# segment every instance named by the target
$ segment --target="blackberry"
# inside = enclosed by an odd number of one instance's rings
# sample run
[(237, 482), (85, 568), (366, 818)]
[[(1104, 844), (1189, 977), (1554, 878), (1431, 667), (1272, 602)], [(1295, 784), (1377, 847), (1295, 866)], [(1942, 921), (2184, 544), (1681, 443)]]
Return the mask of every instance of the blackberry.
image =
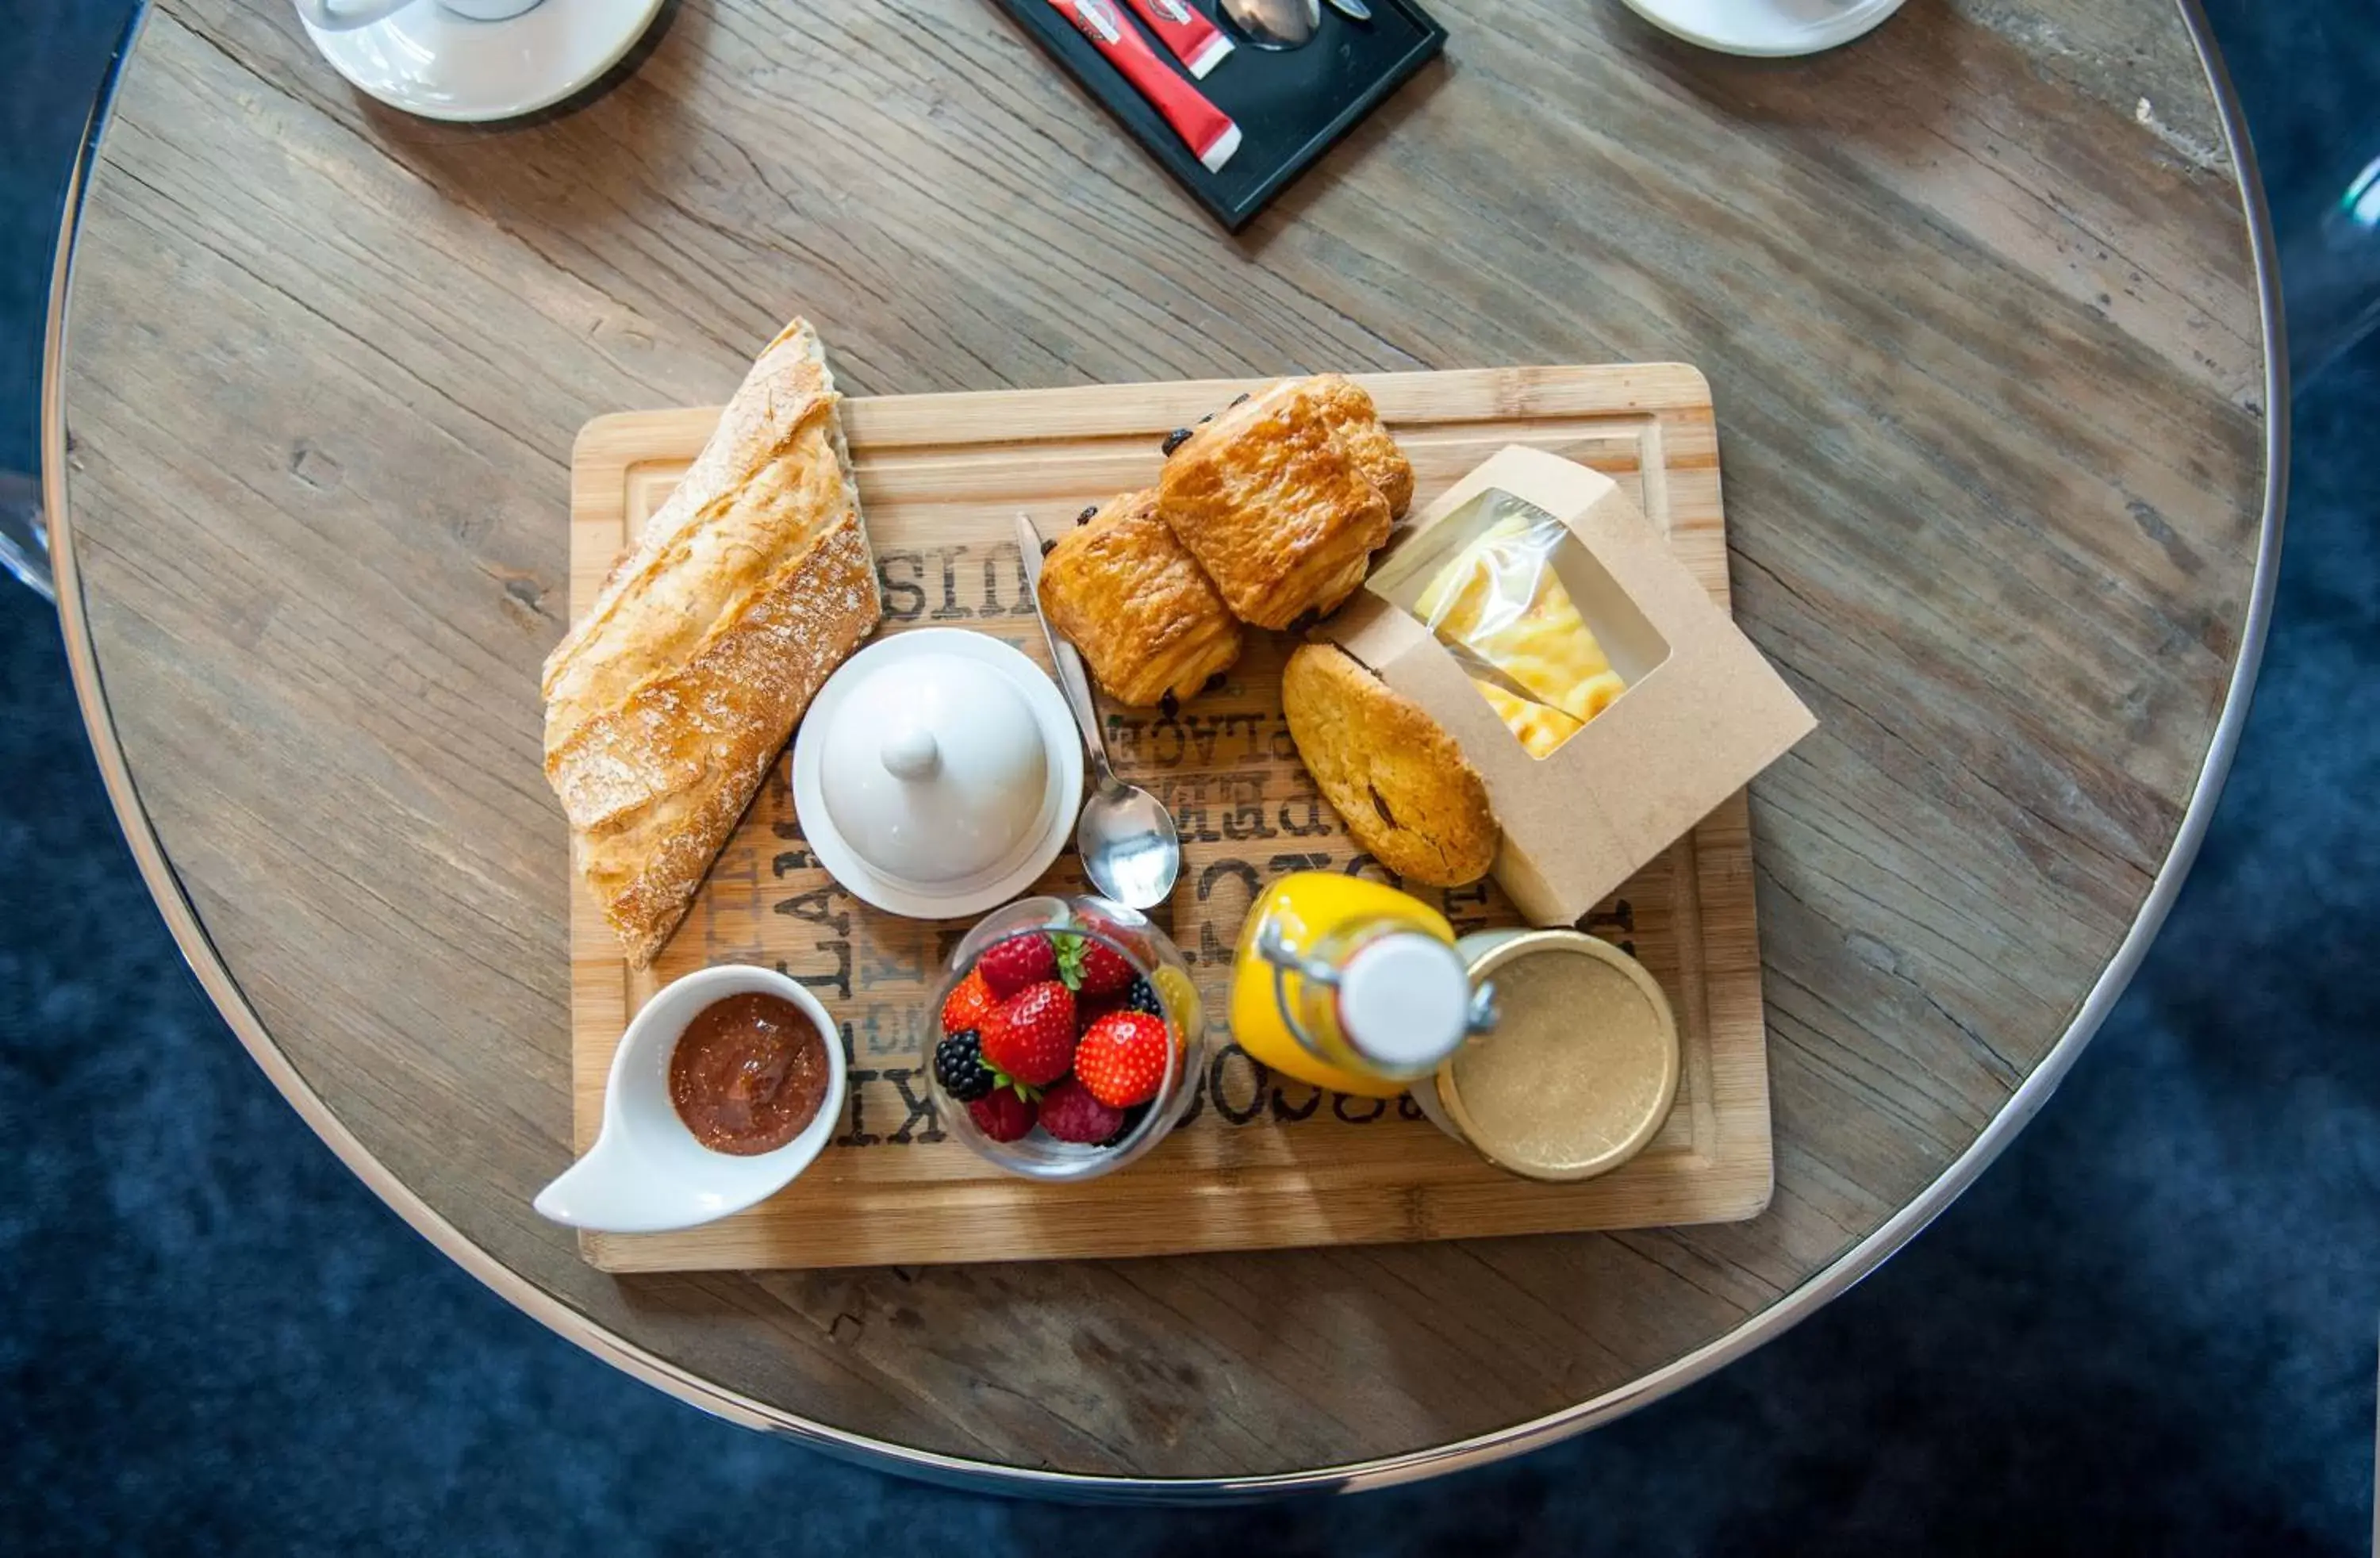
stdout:
[(979, 1035), (970, 1029), (943, 1038), (936, 1047), (933, 1058), (933, 1071), (938, 1083), (955, 1100), (968, 1103), (990, 1094), (997, 1085), (996, 1073), (982, 1060)]
[(1112, 1135), (1105, 1140), (1098, 1144), (1102, 1147), (1112, 1147), (1119, 1144), (1137, 1128), (1151, 1108), (1152, 1104), (1146, 1102), (1127, 1108), (1123, 1114), (1123, 1122)]
[(1133, 1011), (1161, 1018), (1165, 1016), (1160, 1000), (1150, 980), (1144, 977), (1135, 979), (1116, 1004), (1116, 1009)]

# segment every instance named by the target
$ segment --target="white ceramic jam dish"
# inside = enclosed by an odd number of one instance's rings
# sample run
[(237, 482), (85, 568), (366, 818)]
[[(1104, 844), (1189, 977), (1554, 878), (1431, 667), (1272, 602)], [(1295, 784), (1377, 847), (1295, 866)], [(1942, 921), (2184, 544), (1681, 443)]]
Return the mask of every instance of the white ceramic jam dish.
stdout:
[(791, 770), (795, 806), (811, 850), (839, 883), (875, 907), (910, 918), (948, 919), (978, 914), (1023, 891), (1050, 865), (1065, 844), (1081, 803), (1084, 756), (1066, 704), (1048, 675), (1020, 651), (982, 633), (925, 627), (881, 639), (855, 653), (823, 686), (795, 733)]
[[(607, 1080), (601, 1129), (592, 1149), (535, 1198), (535, 1211), (552, 1221), (585, 1229), (621, 1233), (658, 1232), (696, 1226), (746, 1210), (782, 1189), (815, 1161), (843, 1117), (847, 1089), (846, 1065), (838, 1027), (809, 991), (783, 974), (757, 967), (732, 965), (699, 969), (666, 986), (638, 1011), (620, 1041)], [(808, 1123), (783, 1147), (746, 1155), (707, 1148), (681, 1114), (672, 1093), (673, 1059), (687, 1027), (715, 1004), (745, 993), (771, 996), (790, 1004), (814, 1027), (828, 1066), (824, 1091)]]

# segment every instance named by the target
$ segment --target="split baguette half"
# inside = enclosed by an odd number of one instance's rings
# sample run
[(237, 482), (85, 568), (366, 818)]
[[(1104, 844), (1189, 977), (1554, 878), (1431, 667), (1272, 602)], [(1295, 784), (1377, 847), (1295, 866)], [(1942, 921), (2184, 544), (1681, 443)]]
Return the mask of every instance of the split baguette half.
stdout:
[(840, 400), (815, 330), (797, 318), (762, 352), (686, 475), (544, 665), (545, 770), (571, 827), (573, 867), (638, 968), (648, 967), (685, 916), (706, 873), (824, 679), (874, 628), (881, 616), (876, 573), (837, 412)]

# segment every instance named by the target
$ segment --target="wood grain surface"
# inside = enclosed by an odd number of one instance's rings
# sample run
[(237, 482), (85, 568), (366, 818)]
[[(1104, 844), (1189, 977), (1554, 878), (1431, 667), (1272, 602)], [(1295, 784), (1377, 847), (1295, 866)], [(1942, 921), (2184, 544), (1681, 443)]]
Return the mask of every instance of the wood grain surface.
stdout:
[[(854, 6), (686, 0), (611, 90), (533, 122), (482, 130), (415, 122), (358, 99), (312, 52), (285, 5), (162, 0), (133, 55), (84, 214), (65, 371), (69, 547), (123, 756), (208, 940), (299, 1077), (399, 1185), (479, 1253), (606, 1335), (762, 1414), (998, 1466), (1147, 1477), (1271, 1473), (1424, 1450), (1572, 1407), (1748, 1327), (1936, 1181), (2058, 1041), (2132, 919), (2174, 837), (2238, 658), (2262, 508), (2264, 348), (2241, 203), (2188, 34), (2166, 0), (1930, 0), (1847, 49), (1790, 65), (1720, 59), (1670, 43), (1606, 0), (1439, 0), (1448, 52), (1236, 240), (1217, 233), (992, 8), (966, 0)], [(566, 465), (575, 431), (601, 411), (716, 403), (768, 334), (796, 310), (820, 323), (856, 394), (1563, 361), (1694, 361), (1709, 374), (1722, 436), (1735, 611), (1821, 722), (1751, 793), (1775, 1128), (1776, 1196), (1758, 1219), (1704, 1228), (1086, 1262), (617, 1277), (592, 1271), (528, 1199), (570, 1157), (566, 935), (534, 686), (566, 609)]]
[[(574, 1143), (593, 1144), (616, 1045), (629, 1018), (667, 981), (710, 963), (760, 963), (803, 980), (838, 1018), (854, 1083), (844, 1118), (825, 1155), (793, 1186), (747, 1213), (677, 1234), (581, 1236), (589, 1261), (612, 1272), (908, 1264), (1372, 1243), (1733, 1221), (1760, 1211), (1772, 1189), (1772, 1157), (1750, 834), (1741, 795), (1596, 907), (1586, 923), (1636, 955), (1664, 985), (1681, 1029), (1680, 1093), (1660, 1135), (1630, 1164), (1585, 1183), (1535, 1184), (1499, 1171), (1430, 1124), (1415, 1102), (1345, 1098), (1272, 1075), (1213, 1023), (1184, 1124), (1141, 1164), (1081, 1186), (1038, 1187), (996, 1172), (944, 1130), (924, 1069), (944, 949), (968, 928), (884, 916), (841, 889), (808, 852), (782, 759), (730, 839), (706, 888), (653, 968), (633, 970), (591, 896), (570, 891)], [(1020, 511), (1053, 538), (1087, 505), (1155, 481), (1164, 435), (1265, 384), (1261, 379), (854, 399), (842, 411), (886, 600), (884, 634), (953, 626), (996, 635), (1049, 666), (1013, 535)], [(1118, 771), (1167, 802), (1185, 844), (1177, 891), (1152, 916), (1183, 950), (1210, 1015), (1226, 1012), (1232, 952), (1255, 892), (1288, 871), (1322, 869), (1395, 880), (1350, 841), (1293, 753), (1279, 699), (1287, 635), (1257, 633), (1226, 683), (1170, 713), (1098, 702)], [(1621, 485), (1723, 608), (1728, 601), (1725, 536), (1708, 383), (1688, 366), (1643, 365), (1365, 375), (1361, 380), (1413, 462), (1421, 506), (1503, 446), (1524, 443), (1594, 467)], [(610, 415), (589, 423), (573, 445), (569, 578), (575, 620), (710, 434), (717, 409)], [(1451, 892), (1415, 887), (1464, 932), (1524, 923), (1491, 882)], [(1089, 892), (1071, 849), (1036, 884), (1045, 894)], [(565, 834), (555, 834), (552, 870), (566, 874)]]

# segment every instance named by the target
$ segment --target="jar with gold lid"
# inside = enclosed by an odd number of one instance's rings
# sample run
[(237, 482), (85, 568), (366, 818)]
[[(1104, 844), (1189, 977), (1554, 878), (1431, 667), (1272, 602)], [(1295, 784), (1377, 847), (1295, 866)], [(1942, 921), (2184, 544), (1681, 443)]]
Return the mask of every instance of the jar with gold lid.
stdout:
[(1547, 1180), (1577, 1180), (1611, 1171), (1656, 1138), (1672, 1109), (1681, 1070), (1680, 1039), (1670, 1004), (1648, 969), (1619, 948), (1572, 930), (1475, 932), (1458, 943), (1472, 981), (1497, 990), (1498, 1022), (1492, 1031), (1474, 1036), (1411, 1090), (1424, 1112), (1443, 1129), (1514, 1175)]

